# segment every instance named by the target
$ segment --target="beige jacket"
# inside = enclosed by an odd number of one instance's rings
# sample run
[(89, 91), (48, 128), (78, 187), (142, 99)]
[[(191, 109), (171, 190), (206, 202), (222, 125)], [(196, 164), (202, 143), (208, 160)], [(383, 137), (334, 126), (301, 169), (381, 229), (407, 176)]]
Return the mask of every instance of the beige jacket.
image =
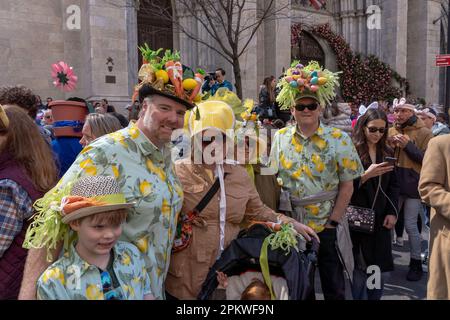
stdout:
[(429, 279), (428, 281), (427, 299), (450, 299), (450, 135), (443, 135), (430, 140), (424, 159), (419, 184), (419, 191), (422, 199), (432, 207), (431, 213), (430, 240)]
[[(180, 299), (195, 299), (199, 293), (210, 267), (215, 263), (218, 252), (220, 236), (219, 213), (219, 192), (199, 215), (206, 221), (207, 227), (193, 226), (193, 239), (188, 248), (172, 255), (169, 270), (165, 284), (166, 292)], [(262, 203), (254, 185), (243, 166), (224, 164), (224, 171), (229, 174), (225, 177), (226, 207), (225, 241), (224, 248), (228, 246), (231, 241), (236, 238), (240, 230), (239, 226), (245, 218), (276, 222), (276, 213)], [(176, 172), (182, 184), (184, 193), (183, 212), (187, 212), (193, 209), (210, 188), (214, 182), (207, 173), (203, 166), (178, 162), (176, 166)]]

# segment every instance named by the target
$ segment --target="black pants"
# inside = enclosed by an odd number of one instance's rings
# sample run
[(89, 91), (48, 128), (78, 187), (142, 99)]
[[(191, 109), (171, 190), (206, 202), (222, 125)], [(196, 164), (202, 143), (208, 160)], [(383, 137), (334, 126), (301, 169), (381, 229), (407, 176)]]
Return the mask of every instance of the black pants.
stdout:
[(342, 263), (339, 258), (336, 246), (337, 246), (337, 237), (336, 228), (331, 229), (325, 229), (319, 233), (320, 243), (318, 261), (318, 265), (322, 288), (325, 300), (345, 300), (345, 282)]

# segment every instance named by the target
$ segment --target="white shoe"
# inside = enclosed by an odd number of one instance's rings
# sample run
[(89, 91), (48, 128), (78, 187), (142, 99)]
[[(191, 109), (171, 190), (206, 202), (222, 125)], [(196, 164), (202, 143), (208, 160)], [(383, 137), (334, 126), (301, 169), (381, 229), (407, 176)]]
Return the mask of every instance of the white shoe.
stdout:
[(401, 247), (403, 247), (404, 243), (404, 241), (402, 237), (397, 237), (396, 240), (396, 246)]

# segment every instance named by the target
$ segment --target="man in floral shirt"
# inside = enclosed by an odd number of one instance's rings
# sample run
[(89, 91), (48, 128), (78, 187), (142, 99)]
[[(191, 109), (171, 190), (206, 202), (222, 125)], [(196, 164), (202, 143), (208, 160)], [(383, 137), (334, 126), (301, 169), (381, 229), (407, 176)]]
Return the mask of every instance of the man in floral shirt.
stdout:
[[(143, 102), (144, 114), (135, 124), (111, 134), (101, 137), (83, 149), (79, 156), (60, 181), (56, 188), (63, 188), (70, 181), (86, 176), (106, 175), (116, 177), (127, 202), (136, 202), (136, 207), (131, 209), (122, 233), (121, 240), (130, 242), (136, 245), (144, 255), (147, 269), (151, 282), (152, 291), (157, 299), (164, 298), (163, 286), (168, 267), (173, 240), (175, 233), (177, 215), (181, 210), (183, 193), (179, 182), (175, 174), (170, 156), (170, 138), (173, 130), (182, 128), (187, 107), (167, 97), (156, 94), (145, 95)], [(45, 251), (38, 251), (31, 248), (27, 261), (21, 292), (22, 298), (33, 298), (35, 292), (34, 285), (40, 274), (47, 268), (48, 264), (45, 260)]]
[(282, 89), (277, 99), (283, 109), (289, 109), (298, 124), (279, 130), (275, 135), (271, 153), (272, 166), (278, 173), (278, 178), (284, 190), (289, 192), (296, 217), (301, 222), (313, 228), (318, 234), (321, 242), (319, 252), (319, 270), (325, 299), (345, 299), (345, 285), (342, 266), (336, 247), (337, 235), (336, 228), (342, 219), (353, 192), (353, 180), (363, 174), (363, 169), (357, 153), (351, 140), (347, 134), (338, 129), (325, 126), (319, 122), (321, 106), (325, 105), (334, 95), (334, 84), (337, 78), (335, 74), (321, 68), (315, 62), (306, 67), (298, 64), (287, 70), (286, 77), (281, 79), (280, 85)]

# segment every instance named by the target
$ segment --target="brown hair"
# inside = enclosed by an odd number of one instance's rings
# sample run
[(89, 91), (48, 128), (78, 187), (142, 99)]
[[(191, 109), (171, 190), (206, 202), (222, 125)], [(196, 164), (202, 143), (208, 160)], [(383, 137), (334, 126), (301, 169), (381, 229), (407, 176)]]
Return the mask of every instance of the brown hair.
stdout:
[(5, 111), (10, 123), (9, 128), (4, 131), (7, 137), (4, 149), (10, 152), (14, 159), (24, 167), (35, 188), (42, 192), (46, 192), (52, 188), (57, 182), (57, 170), (51, 149), (49, 145), (44, 139), (40, 133), (36, 124), (27, 115), (25, 111), (17, 107), (7, 107)]
[(275, 88), (273, 88), (271, 82), (276, 78), (273, 76), (269, 76), (264, 79), (263, 84), (266, 88), (267, 91), (269, 95), (269, 99), (270, 103), (273, 103), (275, 100)]
[(0, 104), (15, 105), (25, 110), (32, 119), (34, 120), (36, 117), (38, 105), (38, 100), (36, 95), (28, 88), (24, 86), (18, 85), (20, 86), (10, 86), (0, 87)]
[(253, 281), (248, 285), (244, 291), (241, 296), (241, 300), (271, 300), (271, 297), (269, 289), (265, 283), (258, 279), (253, 279)]
[(359, 118), (353, 131), (352, 138), (357, 151), (361, 160), (364, 165), (368, 165), (370, 163), (370, 159), (369, 150), (366, 137), (364, 130), (368, 123), (374, 120), (380, 119), (386, 122), (385, 128), (385, 132), (382, 137), (377, 144), (377, 155), (380, 151), (384, 159), (387, 156), (392, 156), (393, 151), (387, 144), (388, 126), (388, 122), (387, 117), (385, 112), (379, 109), (369, 108), (364, 115)]
[(70, 223), (80, 224), (84, 219), (89, 219), (92, 223), (97, 224), (105, 224), (110, 225), (117, 226), (125, 222), (128, 213), (127, 209), (116, 209), (118, 210), (113, 210), (101, 212), (99, 213), (84, 217), (74, 220)]

